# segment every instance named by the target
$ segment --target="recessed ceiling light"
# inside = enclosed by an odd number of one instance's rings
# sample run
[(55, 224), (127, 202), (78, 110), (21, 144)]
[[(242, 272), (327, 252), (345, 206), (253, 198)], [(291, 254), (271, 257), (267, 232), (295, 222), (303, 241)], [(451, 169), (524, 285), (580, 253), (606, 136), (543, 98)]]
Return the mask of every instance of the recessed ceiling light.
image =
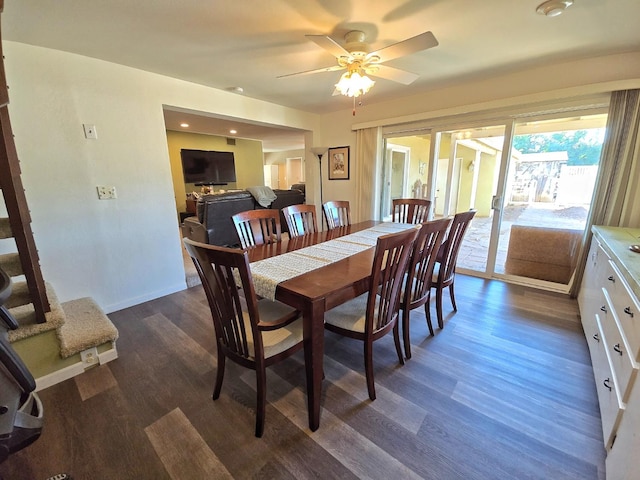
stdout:
[(231, 87), (227, 88), (228, 91), (234, 93), (241, 94), (245, 91), (244, 90), (243, 88), (238, 86), (233, 86), (235, 87)]
[(184, 122), (179, 125), (184, 128), (188, 128), (190, 125), (188, 123), (184, 123)]
[(237, 132), (237, 130), (233, 129), (232, 129), (228, 132), (231, 134), (236, 134)]
[(553, 17), (561, 15), (565, 10), (567, 8), (573, 4), (573, 0), (547, 0), (541, 4), (537, 7), (536, 12), (542, 15), (549, 17)]

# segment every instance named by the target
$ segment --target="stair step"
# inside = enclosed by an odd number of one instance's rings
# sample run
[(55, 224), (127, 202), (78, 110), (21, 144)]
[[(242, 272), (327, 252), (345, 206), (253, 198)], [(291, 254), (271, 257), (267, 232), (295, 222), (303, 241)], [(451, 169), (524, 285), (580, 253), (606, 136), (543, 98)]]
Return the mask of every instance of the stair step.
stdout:
[(13, 342), (57, 328), (57, 336), (60, 343), (60, 354), (61, 358), (67, 358), (87, 349), (118, 340), (118, 331), (110, 320), (95, 301), (89, 297), (77, 299), (60, 304), (51, 286), (47, 283), (47, 293), (52, 309), (47, 315), (47, 322), (43, 324), (36, 323), (34, 309), (31, 303), (8, 309), (20, 326), (17, 330), (8, 331), (9, 341)]
[(118, 330), (93, 299), (86, 297), (66, 302), (61, 305), (65, 315), (65, 321), (58, 331), (60, 342), (60, 354), (62, 358), (67, 358), (89, 348), (118, 340)]
[[(18, 329), (8, 331), (7, 337), (36, 379), (36, 389), (41, 390), (81, 374), (93, 366), (117, 359), (116, 341), (118, 337), (118, 331), (96, 302), (88, 297), (60, 303), (51, 285), (46, 283), (46, 290), (51, 309), (46, 315), (46, 323), (35, 323), (35, 314), (32, 303), (11, 308), (10, 313), (14, 315), (20, 325)], [(19, 294), (25, 288), (15, 282), (13, 292), (17, 289)]]
[(6, 274), (11, 277), (19, 276), (23, 274), (22, 267), (19, 254), (17, 253), (11, 253), (0, 255), (0, 268), (5, 271)]
[[(11, 309), (22, 305), (31, 304), (31, 299), (27, 283), (23, 281), (13, 282), (12, 285), (11, 295), (4, 305), (6, 308)], [(33, 305), (31, 308), (33, 309)]]
[(8, 308), (9, 312), (14, 318), (17, 322), (19, 326), (32, 325), (37, 323), (37, 321), (34, 307), (32, 303), (28, 303), (12, 307), (13, 308)]
[(9, 220), (9, 218), (0, 218), (0, 239), (12, 238), (13, 236)]
[(8, 310), (14, 317), (19, 325), (19, 329), (8, 331), (8, 338), (10, 342), (14, 342), (24, 338), (30, 337), (51, 330), (59, 328), (63, 325), (65, 320), (64, 313), (51, 285), (46, 283), (46, 291), (48, 300), (51, 306), (51, 311), (46, 313), (46, 323), (37, 323), (35, 311), (32, 303), (21, 305)]

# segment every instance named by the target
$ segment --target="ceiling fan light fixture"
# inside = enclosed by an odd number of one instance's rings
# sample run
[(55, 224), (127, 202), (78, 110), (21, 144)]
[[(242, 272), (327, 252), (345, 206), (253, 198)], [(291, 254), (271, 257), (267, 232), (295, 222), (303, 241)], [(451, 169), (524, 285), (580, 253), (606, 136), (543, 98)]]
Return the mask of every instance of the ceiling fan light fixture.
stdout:
[(536, 12), (542, 15), (549, 17), (553, 17), (561, 15), (566, 9), (571, 6), (575, 2), (572, 0), (547, 0), (541, 4), (537, 7)]
[(375, 83), (375, 82), (365, 75), (361, 74), (359, 70), (344, 72), (337, 84), (335, 84), (336, 89), (343, 95), (351, 97), (357, 97), (368, 92)]

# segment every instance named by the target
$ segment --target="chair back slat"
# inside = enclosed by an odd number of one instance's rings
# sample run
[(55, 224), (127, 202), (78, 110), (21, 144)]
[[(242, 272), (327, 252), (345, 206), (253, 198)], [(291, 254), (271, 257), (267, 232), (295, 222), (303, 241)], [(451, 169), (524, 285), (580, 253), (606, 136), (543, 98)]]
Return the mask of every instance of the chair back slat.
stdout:
[(239, 213), (231, 216), (236, 229), (242, 248), (247, 248), (259, 245), (267, 244), (281, 241), (281, 231), (280, 216), (278, 210), (266, 209), (258, 209)]
[(431, 201), (426, 199), (410, 198), (392, 199), (392, 218), (394, 222), (415, 224), (427, 222), (429, 219)]
[[(263, 350), (262, 337), (257, 328), (259, 320), (257, 301), (249, 268), (248, 254), (244, 250), (221, 247), (195, 242), (185, 237), (183, 241), (187, 251), (191, 257), (201, 279), (210, 308), (219, 347), (225, 348), (225, 354), (238, 358), (246, 359), (261, 358)], [(238, 280), (243, 291), (251, 331), (247, 331), (247, 327), (240, 298)], [(237, 279), (233, 272), (237, 272)]]
[(439, 283), (446, 282), (454, 277), (457, 259), (462, 241), (466, 231), (471, 221), (476, 213), (475, 209), (470, 211), (458, 213), (454, 216), (445, 241), (441, 250), (438, 260), (440, 264), (439, 275)]
[(351, 225), (350, 206), (349, 201), (328, 201), (323, 204), (323, 211), (327, 224), (329, 230), (331, 230), (340, 227)]
[(316, 233), (318, 230), (316, 218), (316, 209), (315, 205), (302, 204), (298, 205), (294, 205), (283, 208), (282, 211), (288, 227), (289, 233), (291, 237), (296, 237), (312, 233)]
[(400, 296), (404, 277), (409, 259), (417, 233), (418, 227), (402, 232), (379, 237), (377, 241), (371, 279), (371, 285), (368, 298), (365, 333), (370, 336), (393, 326), (397, 320), (400, 304)]
[(407, 308), (410, 309), (425, 303), (430, 293), (430, 283), (433, 273), (436, 260), (437, 254), (446, 234), (448, 226), (451, 222), (450, 217), (422, 223), (414, 244), (414, 246), (409, 264), (405, 289), (405, 297), (403, 301)]

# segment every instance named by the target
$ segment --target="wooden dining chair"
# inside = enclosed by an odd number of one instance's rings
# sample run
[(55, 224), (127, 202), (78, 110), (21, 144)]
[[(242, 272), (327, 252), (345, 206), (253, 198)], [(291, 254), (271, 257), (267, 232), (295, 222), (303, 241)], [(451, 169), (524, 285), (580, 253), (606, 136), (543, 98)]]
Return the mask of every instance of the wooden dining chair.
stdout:
[(429, 220), (429, 216), (431, 204), (431, 200), (416, 198), (401, 198), (392, 200), (392, 221), (397, 222), (415, 224), (426, 222)]
[(290, 237), (296, 237), (312, 233), (318, 232), (316, 217), (316, 209), (315, 205), (301, 204), (297, 205), (293, 205), (283, 208), (282, 211), (288, 227)]
[[(277, 301), (257, 300), (249, 266), (248, 253), (244, 250), (227, 248), (200, 243), (184, 238), (184, 244), (195, 265), (202, 282), (212, 315), (217, 345), (217, 373), (212, 399), (217, 400), (221, 392), (227, 358), (240, 365), (256, 371), (257, 399), (255, 437), (261, 437), (264, 430), (266, 398), (266, 367), (278, 362), (292, 355), (303, 347), (303, 333), (302, 320), (298, 311)], [(241, 285), (237, 284), (233, 273), (236, 269)], [(243, 292), (244, 304), (239, 294), (240, 285)]]
[(402, 328), (405, 354), (406, 358), (411, 358), (410, 337), (410, 312), (419, 307), (424, 306), (427, 324), (431, 336), (435, 335), (430, 316), (430, 282), (433, 275), (437, 254), (451, 222), (450, 217), (422, 223), (414, 244), (408, 268), (403, 292), (401, 297), (402, 323)]
[(399, 335), (399, 311), (402, 282), (419, 226), (402, 232), (378, 237), (371, 274), (371, 279), (369, 291), (326, 312), (324, 317), (326, 330), (363, 341), (365, 369), (369, 398), (374, 401), (376, 397), (375, 391), (373, 368), (373, 342), (393, 331), (395, 346), (400, 364), (404, 364)]
[(328, 201), (323, 204), (323, 211), (328, 229), (331, 230), (335, 228), (351, 225), (350, 206), (349, 201)]
[(243, 212), (233, 215), (232, 219), (236, 229), (242, 248), (246, 248), (281, 241), (281, 231), (280, 214), (278, 210), (270, 209), (257, 209)]
[(444, 323), (443, 318), (442, 297), (444, 288), (449, 287), (449, 292), (453, 310), (457, 311), (454, 288), (455, 276), (455, 270), (459, 251), (463, 238), (468, 227), (476, 213), (475, 209), (470, 211), (459, 213), (454, 216), (446, 238), (439, 251), (431, 281), (431, 288), (436, 289), (436, 308), (439, 328), (443, 328)]

